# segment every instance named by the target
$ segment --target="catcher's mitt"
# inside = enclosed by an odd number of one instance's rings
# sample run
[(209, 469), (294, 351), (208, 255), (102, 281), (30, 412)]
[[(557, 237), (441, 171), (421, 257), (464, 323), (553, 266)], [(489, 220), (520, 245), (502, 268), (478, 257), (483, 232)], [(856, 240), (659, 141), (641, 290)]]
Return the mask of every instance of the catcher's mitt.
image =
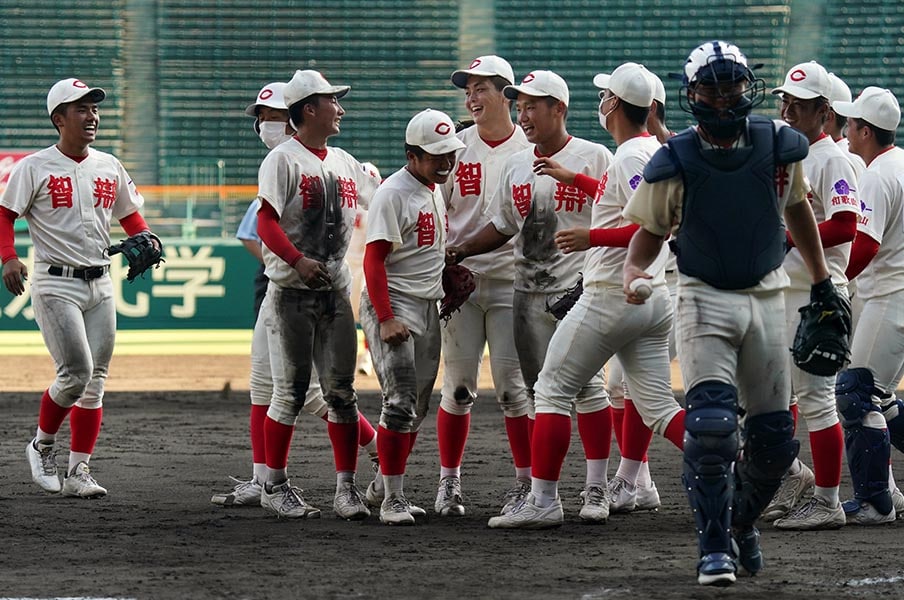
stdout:
[[(112, 256), (119, 253), (123, 254), (129, 264), (127, 278), (130, 283), (137, 277), (153, 266), (158, 266), (160, 262), (165, 262), (162, 257), (162, 244), (157, 236), (147, 230), (120, 241), (119, 244), (111, 245), (108, 249), (108, 255)], [(156, 247), (152, 241), (158, 242)]]
[(573, 287), (568, 288), (564, 294), (551, 305), (547, 303), (546, 310), (554, 316), (558, 320), (562, 320), (569, 311), (575, 304), (581, 296), (583, 292), (583, 280), (581, 276)]
[(440, 308), (440, 318), (447, 322), (451, 319), (453, 312), (460, 310), (460, 308), (476, 288), (476, 284), (472, 271), (461, 265), (446, 265), (442, 273), (442, 283), (444, 294)]
[(845, 364), (850, 356), (851, 310), (849, 301), (844, 295), (837, 292), (830, 278), (811, 287), (811, 300), (809, 304), (799, 309), (801, 316), (791, 350), (794, 362), (801, 369), (812, 374), (822, 376), (834, 376)]

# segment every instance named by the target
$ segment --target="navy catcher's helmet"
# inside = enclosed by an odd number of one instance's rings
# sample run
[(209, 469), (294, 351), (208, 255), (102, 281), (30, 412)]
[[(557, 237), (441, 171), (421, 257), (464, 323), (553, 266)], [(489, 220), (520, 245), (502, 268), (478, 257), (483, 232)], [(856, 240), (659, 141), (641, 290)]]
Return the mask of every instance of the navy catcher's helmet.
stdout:
[[(682, 75), (683, 85), (679, 100), (681, 108), (693, 115), (703, 129), (713, 138), (723, 140), (733, 140), (739, 135), (751, 111), (765, 100), (765, 82), (755, 76), (745, 57), (738, 47), (728, 42), (716, 40), (702, 44), (691, 52), (685, 64)], [(694, 92), (699, 92), (702, 87), (706, 89), (708, 101), (695, 99)]]

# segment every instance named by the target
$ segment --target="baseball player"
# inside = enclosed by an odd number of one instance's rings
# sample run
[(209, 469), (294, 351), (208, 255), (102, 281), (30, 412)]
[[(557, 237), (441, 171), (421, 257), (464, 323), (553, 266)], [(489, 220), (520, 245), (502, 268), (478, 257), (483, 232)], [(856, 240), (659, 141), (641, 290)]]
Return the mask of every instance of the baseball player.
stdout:
[[(531, 398), (551, 338), (559, 321), (546, 309), (579, 280), (582, 263), (581, 255), (567, 255), (556, 248), (554, 236), (557, 229), (590, 226), (589, 197), (580, 188), (537, 174), (535, 162), (540, 158), (551, 157), (572, 171), (589, 175), (606, 171), (612, 155), (605, 147), (569, 135), (566, 128), (569, 94), (566, 82), (552, 71), (538, 70), (526, 75), (520, 85), (506, 86), (503, 91), (506, 97), (516, 101), (518, 123), (533, 146), (514, 154), (506, 161), (491, 208), (492, 220), (457, 246), (450, 246), (447, 251), (447, 263), (494, 250), (515, 237), (515, 273), (513, 306), (516, 347), (523, 376)], [(587, 461), (586, 517), (593, 511), (601, 521), (606, 503), (604, 494), (611, 439), (611, 413), (602, 375), (598, 373), (579, 390), (578, 421)], [(505, 514), (522, 503), (528, 491), (525, 486), (518, 495), (509, 496), (500, 513)], [(532, 464), (532, 477), (536, 477), (536, 465)], [(532, 433), (532, 444), (539, 439)]]
[[(802, 165), (811, 188), (808, 199), (819, 227), (820, 238), (833, 283), (841, 294), (847, 295), (845, 270), (860, 211), (855, 173), (848, 160), (823, 128), (828, 119), (828, 99), (832, 92), (832, 85), (826, 70), (815, 61), (792, 66), (782, 84), (771, 93), (781, 95), (781, 115), (783, 120), (806, 136), (810, 145), (809, 152)], [(792, 392), (791, 411), (796, 423), (798, 406), (807, 422), (813, 458), (813, 471), (797, 458), (792, 464), (781, 486), (764, 512), (763, 518), (781, 529), (824, 529), (844, 526), (845, 520), (839, 497), (843, 448), (843, 435), (835, 406), (834, 391), (835, 377), (814, 376), (792, 364), (791, 371)], [(809, 273), (790, 236), (787, 243), (791, 248), (783, 264), (791, 283), (785, 294), (787, 334), (790, 347), (799, 321), (799, 309), (809, 304)], [(795, 507), (811, 491), (813, 496), (801, 506)]]
[(411, 525), (416, 521), (411, 506), (404, 493), (404, 478), (407, 462), (420, 426), (426, 416), (439, 365), (441, 338), (436, 300), (443, 296), (441, 277), (444, 261), (446, 211), (440, 187), (452, 174), (456, 153), (465, 146), (456, 136), (451, 118), (441, 111), (427, 109), (415, 115), (408, 123), (405, 135), (406, 166), (387, 178), (374, 195), (369, 210), (366, 248), (364, 262), (366, 289), (362, 295), (360, 314), (384, 397), (377, 444), (386, 495), (380, 507), (380, 521), (389, 525)]
[(355, 219), (357, 203), (370, 197), (377, 183), (357, 160), (343, 150), (326, 146), (329, 138), (339, 133), (340, 120), (345, 113), (338, 101), (351, 89), (347, 86), (333, 86), (316, 70), (298, 70), (283, 90), (290, 125), (297, 132), (291, 139), (272, 150), (263, 161), (259, 173), (259, 197), (261, 204), (258, 227), (269, 284), (262, 311), (272, 310), (272, 318), (267, 320), (269, 353), (274, 392), (263, 423), (267, 476), (261, 495), (261, 506), (283, 518), (319, 518), (319, 511), (305, 502), (300, 490), (290, 484), (286, 467), (295, 424), (307, 394), (315, 365), (329, 410), (328, 429), (336, 463), (337, 485), (333, 510), (344, 519), (362, 519), (370, 514), (355, 484), (359, 417), (353, 385), (357, 339), (349, 292), (351, 278), (345, 256)]
[[(781, 266), (786, 254), (786, 223), (820, 294), (834, 291), (819, 242), (819, 233), (806, 196), (808, 190), (800, 161), (807, 155), (807, 143), (803, 135), (783, 123), (748, 115), (764, 99), (764, 87), (748, 66), (746, 58), (734, 44), (713, 40), (694, 49), (685, 63), (682, 105), (693, 115), (698, 125), (675, 136), (646, 164), (643, 181), (624, 209), (624, 217), (642, 226), (631, 239), (624, 269), (624, 288), (630, 303), (643, 301), (631, 288), (660, 252), (665, 237), (673, 233), (679, 272), (677, 323), (678, 352), (686, 393), (684, 481), (695, 519), (699, 543), (698, 582), (704, 585), (727, 585), (735, 581), (738, 562), (750, 574), (762, 569), (759, 533), (753, 525), (774, 494), (799, 449), (789, 408), (790, 366), (785, 328), (783, 291), (789, 280)], [(739, 407), (746, 412), (740, 444), (737, 428)]]
[[(268, 473), (265, 458), (264, 424), (273, 391), (273, 384), (268, 345), (268, 327), (272, 327), (272, 305), (268, 304), (262, 315), (256, 311), (251, 353), (250, 395), (251, 399), (250, 430), (253, 464), (251, 480), (232, 479), (237, 483), (230, 492), (213, 494), (210, 502), (226, 507), (260, 505), (262, 486)], [(286, 83), (274, 82), (264, 86), (260, 91), (255, 102), (245, 109), (245, 114), (256, 118), (254, 128), (269, 150), (291, 139), (294, 130), (288, 124), (289, 117), (283, 94)], [(257, 197), (250, 205), (236, 235), (252, 254), (263, 260), (260, 238), (257, 233), (259, 202)], [(326, 421), (328, 410), (314, 369), (305, 398), (303, 410)], [(359, 414), (359, 445), (369, 451), (375, 472), (379, 469), (376, 455), (376, 441), (374, 428), (363, 415)], [(265, 298), (263, 293), (258, 301), (259, 280), (263, 279), (264, 294), (269, 281), (261, 268), (255, 279), (255, 304), (258, 309)]]
[[(580, 416), (585, 399), (579, 396), (582, 387), (601, 370), (604, 364), (617, 353), (625, 367), (625, 377), (639, 407), (659, 431), (665, 431), (670, 425), (679, 448), (683, 434), (683, 412), (671, 393), (667, 336), (671, 328), (671, 305), (662, 272), (658, 273), (656, 298), (642, 309), (624, 302), (621, 271), (627, 242), (638, 226), (623, 224), (620, 211), (641, 178), (643, 166), (661, 145), (647, 131), (645, 125), (653, 98), (654, 84), (644, 66), (626, 62), (611, 73), (596, 75), (593, 83), (604, 90), (599, 109), (601, 126), (611, 133), (619, 147), (600, 181), (568, 170), (550, 157), (539, 158), (535, 163), (536, 172), (576, 186), (594, 198), (591, 227), (560, 230), (556, 235), (556, 244), (565, 255), (589, 249), (584, 261), (584, 291), (576, 305), (566, 315), (552, 336), (535, 389), (537, 415), (532, 446), (532, 484), (529, 496), (507, 513), (490, 519), (490, 528), (542, 528), (560, 525), (564, 519), (557, 483), (570, 441), (572, 403)], [(581, 519), (604, 523), (610, 514), (605, 485), (593, 485), (589, 482), (582, 495)], [(622, 461), (619, 473), (633, 490), (646, 446), (642, 448), (634, 461)], [(663, 249), (662, 265), (668, 251)]]
[(904, 302), (904, 190), (900, 179), (904, 164), (904, 150), (894, 146), (895, 132), (900, 121), (900, 105), (890, 90), (871, 86), (864, 89), (854, 102), (833, 102), (835, 113), (847, 117), (850, 150), (862, 158), (867, 166), (859, 182), (862, 212), (846, 275), (857, 280), (857, 295), (854, 310), (855, 325), (851, 348), (850, 368), (839, 373), (835, 389), (855, 498), (842, 504), (849, 524), (872, 525), (894, 521), (897, 511), (890, 491), (897, 487), (889, 483), (890, 443), (904, 452), (904, 404), (893, 395), (904, 370), (904, 338), (901, 334)]
[[(112, 280), (109, 274), (110, 219), (116, 218), (129, 236), (149, 229), (139, 212), (144, 202), (127, 172), (115, 157), (90, 147), (96, 138), (100, 119), (98, 105), (107, 96), (102, 88), (90, 87), (76, 78), (55, 82), (47, 95), (47, 110), (59, 136), (57, 143), (16, 163), (0, 202), (0, 254), (4, 286), (18, 296), (25, 292), (25, 279), (31, 274), (31, 298), (36, 320), (56, 368), (56, 379), (42, 396), (36, 437), (25, 446), (33, 480), (44, 490), (66, 496), (87, 498), (104, 496), (108, 491), (95, 481), (88, 466), (101, 428), (104, 385), (113, 351), (116, 328), (116, 314)], [(21, 216), (27, 220), (35, 254), (33, 274), (17, 257), (14, 246), (14, 220)], [(54, 448), (55, 436), (68, 415), (71, 429), (69, 463), (62, 484), (58, 476)]]
[[(503, 411), (505, 427), (515, 467), (516, 484), (505, 496), (505, 500), (523, 494), (530, 484), (530, 443), (528, 421), (528, 395), (521, 372), (513, 335), (512, 306), (514, 271), (513, 243), (509, 242), (492, 252), (465, 260), (464, 265), (474, 273), (477, 287), (470, 297), (442, 328), (444, 370), (441, 401), (437, 414), (437, 433), (440, 456), (440, 482), (434, 509), (442, 516), (459, 516), (465, 513), (461, 489), (461, 465), (469, 430), (471, 408), (477, 396), (477, 381), (485, 346), (489, 344), (491, 369), (497, 401)], [(449, 224), (449, 245), (456, 245), (488, 223), (486, 210), (496, 189), (506, 157), (529, 146), (523, 130), (512, 122), (509, 101), (501, 91), (515, 81), (509, 62), (495, 55), (477, 57), (467, 69), (457, 70), (451, 76), (452, 84), (465, 91), (465, 105), (476, 126), (466, 128), (457, 135), (467, 147), (459, 153), (453, 175), (443, 187)]]
[(858, 181), (866, 167), (865, 163), (861, 157), (851, 152), (849, 148), (849, 143), (845, 135), (847, 120), (844, 116), (837, 114), (831, 106), (835, 101), (844, 102), (852, 102), (852, 92), (843, 80), (833, 73), (828, 73), (831, 84), (831, 89), (829, 113), (824, 130), (836, 143), (842, 150), (845, 156), (851, 163)]

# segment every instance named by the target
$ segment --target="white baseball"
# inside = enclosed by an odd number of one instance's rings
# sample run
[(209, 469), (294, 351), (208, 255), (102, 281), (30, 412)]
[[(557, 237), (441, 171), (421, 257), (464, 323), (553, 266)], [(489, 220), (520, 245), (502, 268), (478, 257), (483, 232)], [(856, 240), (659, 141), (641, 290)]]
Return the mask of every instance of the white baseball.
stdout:
[(652, 295), (653, 289), (650, 283), (650, 280), (639, 277), (629, 283), (629, 289), (639, 298), (643, 300), (647, 299)]

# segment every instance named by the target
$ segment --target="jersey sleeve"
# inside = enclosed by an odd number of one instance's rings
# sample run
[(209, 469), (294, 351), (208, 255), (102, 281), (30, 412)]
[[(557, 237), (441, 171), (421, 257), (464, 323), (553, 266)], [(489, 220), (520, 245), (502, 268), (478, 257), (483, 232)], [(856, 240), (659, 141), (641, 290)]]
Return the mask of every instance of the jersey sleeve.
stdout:
[(27, 158), (17, 162), (11, 171), (6, 186), (0, 199), (0, 205), (12, 211), (22, 218), (30, 209), (35, 197), (37, 183), (29, 162)]
[(784, 206), (788, 207), (803, 201), (807, 201), (807, 196), (810, 191), (810, 187), (804, 175), (803, 162), (795, 162), (787, 166), (789, 185), (785, 186), (784, 193)]
[(373, 197), (368, 213), (366, 243), (384, 240), (391, 242), (393, 251), (403, 244), (402, 236), (401, 209), (401, 199), (395, 190), (382, 186)]
[(866, 170), (860, 180), (860, 198), (862, 210), (861, 218), (858, 224), (858, 232), (864, 233), (880, 244), (882, 243), (889, 202), (882, 184), (881, 179), (877, 173)]
[(117, 176), (118, 190), (117, 188), (116, 200), (112, 208), (112, 214), (115, 219), (120, 220), (141, 209), (144, 204), (144, 199), (137, 189), (132, 179), (118, 160), (114, 159), (116, 168), (118, 172)]
[(500, 180), (486, 213), (489, 220), (500, 234), (511, 236), (517, 234), (520, 230), (521, 224), (516, 219), (514, 213), (514, 206), (510, 189), (510, 180), (508, 176), (508, 168), (507, 167)]
[(853, 212), (860, 215), (859, 191), (855, 189), (856, 177), (854, 170), (850, 162), (842, 156), (829, 158), (829, 166), (824, 171), (832, 175), (821, 182), (822, 189), (816, 191), (823, 200), (826, 220), (831, 219), (833, 215), (842, 212)]
[(276, 212), (281, 217), (288, 201), (287, 191), (296, 189), (290, 180), (290, 171), (287, 157), (283, 152), (271, 151), (264, 159), (259, 167), (258, 182), (258, 197), (266, 201)]
[(639, 225), (644, 229), (655, 235), (664, 237), (669, 234), (680, 221), (680, 208), (683, 195), (683, 185), (681, 177), (677, 176), (661, 181), (650, 183), (644, 180), (639, 183), (636, 190), (627, 203), (622, 213), (624, 218)]

